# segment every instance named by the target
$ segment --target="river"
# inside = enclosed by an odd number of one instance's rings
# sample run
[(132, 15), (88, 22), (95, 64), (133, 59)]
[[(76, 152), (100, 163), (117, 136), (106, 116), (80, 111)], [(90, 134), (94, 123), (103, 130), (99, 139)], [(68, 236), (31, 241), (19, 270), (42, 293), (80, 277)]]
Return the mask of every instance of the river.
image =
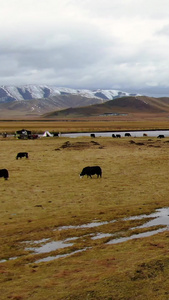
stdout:
[[(107, 132), (91, 132), (96, 135), (94, 136), (97, 137), (112, 137), (112, 134), (120, 134), (122, 138), (123, 137), (124, 137), (126, 132), (131, 134), (131, 137), (143, 137), (143, 134), (145, 134), (149, 137), (158, 137), (158, 135), (164, 135), (165, 137), (169, 137), (169, 130), (156, 130), (152, 131), (133, 131), (113, 132), (115, 131)], [(87, 132), (85, 133), (68, 133), (62, 134), (59, 136), (73, 138), (84, 136), (90, 136), (91, 133)]]

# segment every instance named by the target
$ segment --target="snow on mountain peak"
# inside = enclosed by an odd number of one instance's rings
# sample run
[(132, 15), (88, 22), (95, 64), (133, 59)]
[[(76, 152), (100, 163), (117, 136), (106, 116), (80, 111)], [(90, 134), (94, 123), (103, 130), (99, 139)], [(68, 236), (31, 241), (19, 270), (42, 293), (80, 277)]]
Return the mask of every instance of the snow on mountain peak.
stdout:
[(130, 94), (126, 92), (124, 92), (117, 90), (107, 90), (99, 89), (95, 90), (81, 89), (74, 89), (65, 87), (61, 87), (46, 85), (24, 85), (22, 86), (0, 86), (0, 102), (7, 102), (16, 101), (27, 100), (48, 98), (53, 96), (70, 94), (71, 95), (79, 95), (83, 97), (90, 98), (95, 98), (102, 99), (103, 103), (105, 101), (112, 100), (112, 99), (124, 96), (129, 96)]

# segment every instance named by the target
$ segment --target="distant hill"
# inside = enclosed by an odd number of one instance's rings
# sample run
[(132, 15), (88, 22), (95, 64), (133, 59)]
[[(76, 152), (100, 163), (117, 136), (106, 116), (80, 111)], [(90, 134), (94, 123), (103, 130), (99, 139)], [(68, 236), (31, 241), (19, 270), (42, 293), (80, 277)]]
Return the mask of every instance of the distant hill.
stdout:
[(96, 104), (97, 103), (103, 103), (107, 101), (126, 96), (132, 95), (132, 94), (125, 92), (117, 90), (106, 90), (98, 89), (94, 90), (82, 89), (73, 89), (64, 87), (60, 87), (47, 85), (25, 85), (21, 86), (0, 86), (0, 117), (16, 118), (25, 117), (37, 117), (43, 114), (51, 111), (64, 109), (72, 107), (78, 107)]
[(80, 89), (70, 89), (70, 88), (45, 85), (26, 85), (24, 86), (0, 86), (0, 118), (8, 119), (35, 118), (43, 117), (44, 118), (73, 117), (102, 116), (135, 113), (169, 113), (169, 97), (158, 98), (138, 95), (116, 90), (106, 90), (98, 89), (94, 90)]
[(87, 105), (91, 105), (97, 103), (102, 103), (102, 99), (90, 98), (86, 98), (79, 95), (62, 95), (60, 96), (54, 96), (47, 99), (39, 99), (23, 101), (15, 101), (4, 103), (0, 103), (0, 117), (4, 116), (26, 116), (24, 117), (33, 116), (40, 116), (45, 113), (66, 108), (71, 104), (72, 107), (77, 107)]
[(139, 113), (169, 113), (169, 98), (158, 98), (142, 96), (128, 96), (120, 98), (113, 100), (111, 100), (101, 104), (96, 104), (88, 106), (75, 108), (71, 108), (65, 109), (58, 111), (54, 111), (43, 115), (43, 117), (47, 118), (64, 117), (73, 117), (92, 116), (96, 116), (116, 114)]
[(24, 86), (0, 86), (0, 117), (31, 117), (37, 117), (48, 112), (64, 109), (72, 107), (78, 107), (91, 105), (104, 102), (126, 96), (133, 95), (126, 92), (121, 91), (117, 90), (105, 90), (99, 89), (95, 90), (79, 89), (61, 88), (56, 86), (42, 85), (26, 85)]

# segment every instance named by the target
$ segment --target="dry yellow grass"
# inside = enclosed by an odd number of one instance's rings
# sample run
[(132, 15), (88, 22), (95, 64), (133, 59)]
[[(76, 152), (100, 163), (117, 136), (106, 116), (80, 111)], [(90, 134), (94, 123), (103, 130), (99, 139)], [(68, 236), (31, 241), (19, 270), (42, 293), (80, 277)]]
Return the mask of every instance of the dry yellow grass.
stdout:
[[(135, 143), (130, 143), (130, 138), (113, 139), (109, 138), (96, 138), (94, 142), (88, 137), (74, 139), (60, 138), (43, 138), (36, 140), (17, 140), (13, 138), (1, 139), (0, 168), (8, 168), (10, 177), (8, 181), (0, 178), (1, 209), (0, 214), (0, 259), (18, 258), (0, 263), (0, 279), (1, 299), (29, 299), (33, 300), (46, 299), (105, 299), (159, 299), (168, 299), (169, 295), (168, 283), (169, 251), (169, 235), (167, 231), (151, 237), (129, 241), (125, 243), (114, 245), (105, 244), (110, 238), (91, 240), (90, 234), (97, 232), (113, 233), (120, 232), (124, 235), (128, 234), (127, 229), (141, 224), (140, 220), (129, 221), (124, 224), (121, 219), (128, 216), (150, 213), (157, 208), (168, 206), (169, 183), (168, 163), (169, 139), (159, 140), (155, 138), (150, 139), (146, 137), (134, 139)], [(37, 259), (47, 257), (49, 253), (34, 254), (26, 248), (26, 241), (34, 241), (49, 238), (53, 241), (63, 240), (75, 236), (80, 238), (74, 241), (72, 247), (53, 251), (51, 255), (64, 254), (89, 247), (86, 251), (62, 258), (42, 263), (36, 263)], [(87, 165), (101, 165), (103, 172), (102, 179), (79, 178), (80, 171)], [(105, 221), (117, 220), (118, 222), (105, 224), (99, 228), (72, 229), (60, 231), (56, 229), (60, 226), (85, 224), (96, 220)], [(29, 159), (15, 160), (16, 154), (21, 151), (28, 151)], [(68, 140), (68, 147), (63, 147)], [(140, 141), (144, 145), (139, 145)]]
[(9, 133), (13, 133), (17, 130), (21, 130), (22, 128), (33, 131), (33, 133), (42, 133), (47, 130), (51, 132), (55, 131), (56, 132), (78, 132), (111, 131), (146, 130), (169, 129), (168, 115), (157, 115), (153, 114), (149, 115), (143, 114), (131, 114), (126, 117), (119, 117), (121, 116), (113, 117), (97, 117), (73, 119), (67, 119), (59, 120), (61, 119), (51, 120), (29, 120), (21, 121), (23, 120), (18, 121), (14, 120), (10, 121), (8, 120), (4, 121), (0, 121), (0, 133), (5, 132)]

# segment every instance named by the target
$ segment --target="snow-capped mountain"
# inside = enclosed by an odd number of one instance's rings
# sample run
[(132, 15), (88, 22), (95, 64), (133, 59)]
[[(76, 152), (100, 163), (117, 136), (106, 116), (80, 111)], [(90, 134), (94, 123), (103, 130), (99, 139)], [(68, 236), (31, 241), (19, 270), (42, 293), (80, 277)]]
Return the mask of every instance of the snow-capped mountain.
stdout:
[[(0, 103), (4, 103), (9, 102), (26, 100), (39, 99), (46, 99), (54, 96), (65, 95), (78, 95), (82, 97), (91, 98), (102, 99), (103, 102), (117, 98), (125, 96), (130, 96), (131, 94), (122, 91), (116, 90), (105, 90), (99, 89), (95, 90), (79, 89), (74, 89), (54, 86), (44, 85), (25, 85), (21, 86), (0, 86)], [(71, 102), (70, 105), (71, 107)]]
[(101, 104), (107, 101), (111, 100), (125, 96), (131, 96), (131, 94), (117, 90), (105, 90), (99, 89), (95, 90), (79, 89), (74, 89), (63, 87), (52, 86), (46, 85), (24, 85), (20, 86), (0, 86), (0, 118), (10, 117), (33, 116), (39, 116), (44, 114), (48, 112), (56, 111), (73, 107), (71, 108), (79, 107), (90, 106), (94, 104)]

